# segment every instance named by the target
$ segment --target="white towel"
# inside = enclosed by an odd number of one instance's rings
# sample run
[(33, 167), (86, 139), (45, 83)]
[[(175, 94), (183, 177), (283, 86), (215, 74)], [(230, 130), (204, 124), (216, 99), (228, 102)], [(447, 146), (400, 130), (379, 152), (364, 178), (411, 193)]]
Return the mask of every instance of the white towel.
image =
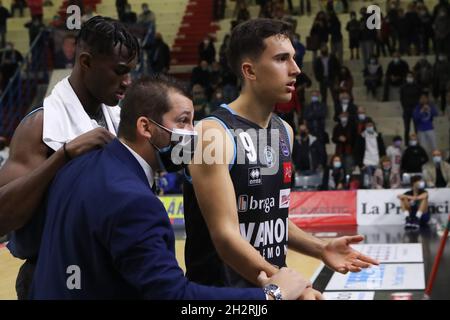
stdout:
[[(84, 109), (82, 105), (66, 77), (55, 85), (50, 95), (44, 99), (43, 105), (44, 109), (43, 130), (43, 142), (48, 146), (55, 151), (62, 147), (65, 142), (68, 142), (85, 133), (100, 126), (95, 120), (91, 119)], [(117, 131), (120, 120), (120, 107), (116, 106), (112, 107), (102, 104), (102, 109), (109, 130), (112, 134), (117, 135)]]

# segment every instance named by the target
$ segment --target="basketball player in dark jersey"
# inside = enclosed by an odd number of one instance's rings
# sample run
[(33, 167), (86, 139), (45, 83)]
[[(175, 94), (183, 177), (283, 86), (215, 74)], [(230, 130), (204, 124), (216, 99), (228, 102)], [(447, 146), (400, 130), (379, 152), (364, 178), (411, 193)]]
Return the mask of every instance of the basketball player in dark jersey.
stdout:
[[(28, 299), (28, 287), (31, 283), (39, 249), (40, 238), (43, 227), (42, 211), (46, 190), (59, 169), (70, 160), (96, 148), (102, 147), (115, 137), (108, 128), (100, 127), (82, 134), (55, 151), (43, 142), (43, 108), (39, 108), (24, 118), (17, 128), (11, 142), (9, 159), (0, 170), (0, 235), (15, 231), (9, 248), (13, 255), (26, 261), (21, 267), (16, 283), (16, 288), (19, 299)], [(137, 39), (119, 22), (112, 19), (98, 16), (89, 20), (84, 24), (78, 35), (75, 65), (68, 80), (72, 89), (88, 116), (99, 124), (103, 123), (102, 118), (101, 105), (116, 106), (131, 82), (130, 71), (135, 68), (139, 54), (139, 45)]]
[[(295, 89), (295, 80), (300, 71), (294, 60), (295, 51), (292, 45), (290, 25), (277, 20), (255, 19), (238, 25), (232, 32), (228, 53), (231, 68), (242, 79), (242, 89), (239, 97), (229, 105), (224, 105), (216, 112), (198, 124), (199, 141), (193, 161), (188, 167), (191, 183), (186, 183), (184, 191), (184, 206), (187, 238), (185, 252), (187, 276), (190, 280), (205, 284), (241, 287), (256, 283), (260, 269), (271, 275), (279, 268), (285, 266), (288, 247), (296, 251), (322, 260), (327, 266), (341, 273), (356, 272), (378, 262), (352, 249), (349, 245), (363, 241), (363, 236), (350, 236), (324, 241), (305, 233), (288, 219), (289, 198), (292, 172), (291, 155), (293, 136), (292, 127), (272, 113), (275, 103), (289, 101)], [(309, 287), (300, 298), (309, 299), (321, 299), (320, 293)]]

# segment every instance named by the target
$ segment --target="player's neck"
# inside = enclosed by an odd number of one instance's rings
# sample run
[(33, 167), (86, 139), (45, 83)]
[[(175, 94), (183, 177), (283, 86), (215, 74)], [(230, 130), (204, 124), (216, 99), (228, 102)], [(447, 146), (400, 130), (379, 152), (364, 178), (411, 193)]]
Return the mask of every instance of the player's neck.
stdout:
[(263, 128), (267, 128), (269, 124), (274, 104), (264, 101), (257, 96), (243, 90), (240, 95), (235, 101), (230, 104), (230, 107), (235, 110), (238, 115), (248, 120), (257, 124)]
[(81, 78), (76, 76), (74, 76), (73, 72), (69, 79), (69, 83), (74, 91), (87, 114), (91, 117), (94, 115), (96, 115), (101, 107), (101, 103), (98, 102), (89, 92), (86, 87), (82, 82)]

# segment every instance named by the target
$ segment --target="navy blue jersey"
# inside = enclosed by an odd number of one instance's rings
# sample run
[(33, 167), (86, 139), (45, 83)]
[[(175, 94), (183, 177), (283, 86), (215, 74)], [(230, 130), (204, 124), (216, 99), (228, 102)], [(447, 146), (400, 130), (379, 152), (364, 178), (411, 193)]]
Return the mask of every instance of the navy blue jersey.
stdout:
[[(278, 116), (272, 115), (268, 128), (264, 129), (248, 120), (237, 115), (228, 106), (224, 105), (216, 111), (210, 117), (222, 124), (232, 137), (235, 145), (234, 158), (233, 162), (230, 166), (230, 175), (233, 183), (241, 236), (253, 246), (270, 263), (279, 267), (285, 266), (286, 262), (288, 231), (288, 215), (292, 166), (291, 162), (290, 137), (284, 124)], [(187, 270), (186, 277), (195, 282), (211, 285), (240, 287), (252, 285), (222, 262), (215, 249), (198, 205), (195, 193), (191, 183), (187, 182), (184, 187), (184, 205), (186, 234), (185, 259)], [(216, 180), (210, 183), (221, 183)]]

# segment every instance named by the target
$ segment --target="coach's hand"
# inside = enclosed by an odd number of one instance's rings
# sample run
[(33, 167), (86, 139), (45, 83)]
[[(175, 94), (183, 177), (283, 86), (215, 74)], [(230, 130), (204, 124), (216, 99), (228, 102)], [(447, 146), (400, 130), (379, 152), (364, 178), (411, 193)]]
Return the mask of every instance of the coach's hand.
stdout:
[(362, 268), (367, 268), (372, 265), (379, 265), (378, 261), (360, 253), (352, 248), (349, 244), (355, 244), (360, 242), (365, 238), (359, 234), (355, 236), (347, 236), (334, 239), (330, 241), (324, 246), (322, 254), (322, 259), (325, 264), (334, 270), (341, 273), (354, 272), (358, 272), (362, 270)]
[(114, 139), (114, 135), (104, 128), (97, 128), (83, 134), (79, 136), (73, 140), (67, 143), (65, 147), (68, 157), (73, 158), (77, 157), (85, 153), (94, 149), (102, 147)]
[(310, 281), (304, 278), (301, 274), (294, 270), (289, 268), (283, 267), (272, 276), (273, 277), (268, 278), (265, 272), (261, 271), (258, 277), (258, 281), (261, 287), (263, 287), (269, 284), (275, 284), (280, 288), (283, 300), (295, 300), (299, 298), (303, 293), (305, 289), (311, 287)]

